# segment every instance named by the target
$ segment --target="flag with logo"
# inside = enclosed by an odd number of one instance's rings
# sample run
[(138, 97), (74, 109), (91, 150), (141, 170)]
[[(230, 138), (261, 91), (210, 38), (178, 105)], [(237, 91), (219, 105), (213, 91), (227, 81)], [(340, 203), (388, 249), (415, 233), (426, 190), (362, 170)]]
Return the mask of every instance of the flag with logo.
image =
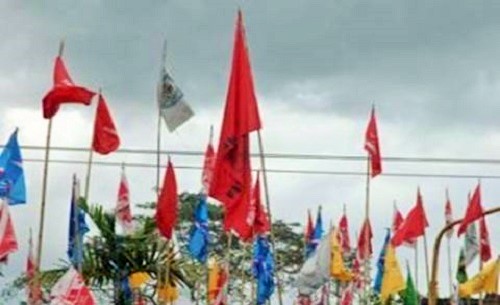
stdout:
[(119, 186), (118, 191), (116, 207), (115, 214), (116, 212), (116, 218), (118, 222), (121, 226), (126, 234), (130, 234), (133, 230), (133, 220), (131, 211), (130, 200), (130, 193), (128, 181), (125, 172), (124, 166), (122, 166), (121, 177)]
[(365, 137), (365, 144), (364, 149), (368, 152), (370, 159), (370, 163), (371, 167), (370, 169), (371, 177), (373, 178), (382, 173), (382, 161), (380, 149), (378, 132), (375, 112), (375, 108), (373, 106), (371, 113), (369, 123), (366, 130)]

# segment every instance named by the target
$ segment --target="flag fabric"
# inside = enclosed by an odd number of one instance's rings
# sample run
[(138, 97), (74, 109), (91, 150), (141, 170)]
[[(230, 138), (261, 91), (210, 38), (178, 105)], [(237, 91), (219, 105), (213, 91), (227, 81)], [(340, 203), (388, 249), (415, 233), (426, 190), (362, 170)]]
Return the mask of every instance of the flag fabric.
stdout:
[(480, 248), (479, 247), (479, 242), (475, 223), (471, 223), (467, 228), (465, 235), (465, 262), (467, 266), (471, 264), (475, 258), (479, 255)]
[(157, 203), (155, 219), (159, 231), (161, 235), (168, 239), (172, 239), (172, 234), (177, 221), (178, 207), (178, 198), (176, 178), (174, 168), (170, 159), (169, 159), (162, 189)]
[(323, 230), (322, 219), (321, 206), (320, 206), (317, 213), (317, 216), (315, 225), (311, 242), (314, 252), (317, 247), (319, 243), (323, 236)]
[(457, 232), (457, 236), (459, 236), (466, 232), (467, 227), (473, 222), (480, 219), (483, 215), (483, 210), (481, 200), (481, 191), (480, 184), (478, 184), (471, 199), (468, 204), (465, 215), (459, 227)]
[(42, 297), (42, 293), (41, 288), (37, 281), (35, 280), (36, 270), (37, 270), (36, 263), (33, 251), (33, 245), (31, 231), (30, 230), (29, 241), (28, 255), (26, 265), (27, 290), (27, 300), (28, 305), (36, 305), (40, 303)]
[(418, 292), (415, 287), (410, 271), (409, 267), (407, 267), (407, 271), (406, 288), (403, 292), (402, 294), (403, 304), (406, 305), (417, 305), (419, 304), (418, 299)]
[(373, 252), (372, 248), (372, 244), (371, 241), (373, 237), (371, 226), (369, 219), (365, 219), (358, 238), (358, 255), (360, 260), (364, 260), (369, 259)]
[(316, 305), (329, 305), (329, 295), (330, 293), (329, 284), (325, 284), (321, 289), (321, 293), (320, 298)]
[(480, 237), (480, 257), (482, 262), (486, 262), (490, 260), (492, 256), (491, 246), (489, 237), (489, 233), (486, 224), (484, 216), (480, 219), (479, 225)]
[(340, 305), (349, 305), (353, 304), (354, 295), (353, 290), (353, 285), (349, 283), (345, 289), (343, 289), (340, 301)]
[(61, 56), (57, 56), (55, 60), (54, 73), (53, 77), (54, 83), (53, 87), (44, 97), (42, 102), (43, 104), (43, 117), (46, 119), (50, 119), (56, 114), (59, 109), (60, 105), (70, 103), (77, 104), (90, 105), (95, 93), (84, 87), (75, 85), (68, 72)]
[(94, 132), (93, 136), (92, 149), (99, 154), (106, 155), (117, 150), (120, 145), (120, 138), (117, 131), (114, 121), (111, 116), (109, 109), (105, 100), (103, 96), (99, 93), (98, 99), (98, 103), (96, 111), (94, 126)]
[[(157, 98), (160, 114), (166, 123), (167, 129), (171, 132), (175, 131), (175, 130), (194, 116), (194, 112), (185, 100), (184, 95), (180, 88), (176, 84), (174, 80), (166, 68), (163, 62), (157, 90)], [(165, 54), (164, 59), (165, 61)]]
[[(448, 191), (446, 195), (445, 214), (445, 224), (448, 225), (452, 223), (453, 221), (452, 207), (451, 202), (448, 195)], [(446, 236), (448, 237), (449, 240), (452, 236), (453, 234), (453, 228), (449, 228), (451, 229), (446, 232)]]
[(299, 295), (309, 296), (316, 292), (319, 288), (327, 282), (330, 278), (331, 259), (332, 243), (331, 232), (322, 238), (316, 250), (306, 261), (299, 272), (296, 283), (298, 289)]
[(379, 257), (377, 263), (377, 271), (374, 284), (374, 291), (378, 294), (380, 294), (382, 285), (384, 270), (385, 262), (386, 250), (388, 245), (390, 241), (390, 231), (388, 228), (384, 241), (383, 246), (379, 255)]
[(340, 281), (341, 282), (348, 282), (352, 280), (353, 276), (351, 272), (347, 269), (344, 263), (342, 247), (340, 243), (340, 233), (339, 229), (335, 229), (333, 233), (331, 233), (331, 256), (330, 273), (331, 277)]
[(171, 303), (176, 301), (179, 297), (179, 293), (178, 288), (174, 285), (173, 285), (169, 283), (157, 288), (158, 298), (160, 302), (161, 303), (166, 302), (167, 304), (171, 304)]
[(208, 208), (206, 200), (207, 199), (205, 194), (200, 194), (198, 203), (195, 209), (194, 214), (194, 224), (190, 232), (190, 236), (188, 245), (188, 249), (191, 256), (195, 259), (204, 264), (207, 260), (208, 256), (209, 232), (208, 231)]
[(255, 240), (254, 247), (253, 272), (254, 277), (257, 282), (257, 305), (265, 304), (270, 298), (274, 292), (275, 288), (274, 275), (275, 266), (268, 239), (267, 237), (261, 235)]
[(393, 216), (392, 227), (391, 226), (392, 233), (395, 233), (400, 227), (403, 224), (404, 220), (404, 219), (401, 213), (398, 209), (396, 205), (394, 207), (394, 212)]
[(26, 194), (25, 181), (22, 156), (18, 140), (18, 129), (16, 128), (14, 132), (10, 136), (0, 156), (0, 198), (7, 198), (8, 204), (13, 205), (26, 203)]
[(219, 142), (212, 181), (209, 192), (210, 196), (222, 202), (225, 206), (224, 229), (228, 231), (232, 230), (238, 234), (245, 230), (245, 220), (250, 207), (251, 179), (251, 169), (249, 147), (249, 133), (260, 129), (261, 125), (252, 77), (248, 51), (245, 40), (244, 28), (241, 11), (239, 11), (236, 26), (232, 65), (230, 79)]
[(225, 288), (227, 284), (228, 275), (225, 266), (219, 266), (216, 261), (212, 261), (209, 268), (208, 291), (209, 304), (214, 305), (227, 305), (227, 297), (225, 293)]
[(468, 277), (466, 269), (467, 264), (466, 263), (465, 252), (464, 248), (462, 248), (460, 249), (459, 258), (458, 260), (456, 278), (458, 283), (465, 283), (468, 279)]
[(205, 192), (208, 192), (212, 180), (214, 169), (215, 155), (215, 151), (211, 140), (210, 140), (205, 151), (204, 156), (204, 161), (202, 175), (202, 183)]
[(357, 253), (353, 259), (352, 268), (353, 278), (353, 282), (354, 286), (353, 289), (357, 290), (361, 290), (364, 286), (363, 276), (362, 275), (361, 270), (361, 266), (358, 257)]
[(314, 232), (314, 226), (311, 215), (310, 210), (308, 210), (308, 214), (307, 223), (304, 235), (305, 253), (305, 257), (308, 258), (314, 251), (314, 247), (312, 243)]
[(120, 182), (118, 190), (117, 200), (115, 212), (117, 221), (121, 226), (126, 234), (130, 234), (133, 230), (133, 220), (131, 211), (130, 200), (130, 193), (128, 181), (125, 173), (125, 169), (126, 168), (122, 167), (121, 176)]
[(375, 110), (373, 106), (371, 113), (370, 120), (366, 130), (365, 137), (365, 142), (364, 149), (368, 152), (370, 159), (371, 164), (371, 168), (370, 172), (372, 178), (382, 173), (382, 162), (380, 149)]
[(258, 172), (256, 180), (254, 187), (252, 191), (252, 196), (250, 204), (250, 208), (247, 215), (246, 220), (247, 225), (246, 230), (240, 230), (239, 238), (245, 241), (253, 240), (256, 235), (262, 235), (270, 232), (271, 226), (266, 212), (261, 202), (260, 181)]
[(350, 253), (351, 249), (350, 242), (349, 230), (348, 219), (346, 214), (345, 211), (339, 222), (339, 228), (340, 232), (341, 244), (343, 252), (347, 254)]
[(17, 251), (18, 249), (18, 244), (16, 236), (12, 219), (10, 214), (8, 205), (5, 200), (0, 198), (0, 262), (6, 262), (9, 255)]
[(428, 223), (425, 211), (423, 206), (423, 202), (420, 190), (418, 190), (417, 195), (417, 202), (415, 207), (411, 210), (401, 226), (396, 232), (393, 237), (391, 241), (392, 245), (396, 247), (400, 246), (403, 242), (412, 240), (421, 236), (425, 234), (425, 230), (428, 226)]
[(70, 261), (72, 262), (73, 266), (78, 266), (83, 260), (83, 239), (84, 235), (90, 230), (85, 220), (85, 213), (78, 205), (79, 195), (80, 197), (79, 181), (74, 174), (73, 178), (72, 193), (70, 203), (69, 231), (68, 236), (68, 246), (67, 253)]
[(74, 268), (70, 268), (57, 282), (53, 287), (50, 294), (51, 298), (51, 305), (96, 305), (97, 303), (91, 291), (85, 284), (82, 277)]
[(484, 265), (483, 269), (476, 275), (472, 278), (466, 282), (459, 285), (459, 293), (460, 297), (468, 297), (474, 294), (483, 293), (488, 294), (492, 294), (497, 295), (498, 291), (498, 283), (500, 272), (500, 257)]
[(396, 256), (395, 250), (393, 246), (389, 244), (387, 247), (384, 265), (384, 272), (381, 289), (380, 295), (383, 305), (387, 301), (390, 296), (403, 290), (406, 288), (406, 284), (402, 274), (400, 266)]

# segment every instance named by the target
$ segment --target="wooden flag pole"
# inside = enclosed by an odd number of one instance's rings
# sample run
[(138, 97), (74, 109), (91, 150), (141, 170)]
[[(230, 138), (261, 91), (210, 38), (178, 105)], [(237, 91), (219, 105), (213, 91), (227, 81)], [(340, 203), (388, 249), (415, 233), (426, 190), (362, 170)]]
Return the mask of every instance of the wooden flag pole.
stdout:
[(447, 238), (447, 246), (448, 264), (448, 269), (449, 283), (450, 295), (450, 299), (453, 295), (453, 285), (452, 270), (451, 251), (450, 238)]
[(425, 230), (424, 231), (424, 253), (425, 263), (426, 281), (426, 286), (429, 291), (430, 282), (429, 271), (429, 266), (428, 251), (427, 240)]
[[(479, 305), (483, 305), (483, 294), (481, 291), (478, 296), (478, 303)], [(479, 254), (479, 271), (480, 273), (483, 268), (483, 262), (481, 258), (481, 254)]]
[[(42, 184), (41, 205), (39, 225), (37, 249), (36, 268), (39, 273), (41, 267), (42, 253), (43, 237), (45, 214), (46, 200), (48, 180), (48, 170), (49, 162), (50, 148), (52, 128), (52, 122), (53, 118), (50, 118), (48, 122), (47, 129), (46, 140), (45, 153), (43, 175)], [(63, 39), (60, 43), (59, 48), (58, 56), (61, 57), (64, 52), (64, 48), (65, 44)]]
[[(414, 255), (414, 263), (415, 285), (418, 292), (419, 290), (419, 281), (418, 270), (419, 272), (418, 263), (419, 259), (418, 258), (418, 239), (415, 240)], [(419, 294), (417, 295), (420, 296), (421, 295)], [(419, 296), (419, 300), (420, 300), (420, 298)]]
[[(364, 274), (365, 280), (365, 298), (366, 304), (370, 304), (369, 298), (370, 282), (371, 284), (370, 273), (370, 269), (371, 257), (369, 253), (369, 234), (368, 230), (365, 230), (365, 253), (366, 257), (364, 262), (365, 266)], [(365, 222), (369, 221), (370, 209), (369, 205), (370, 201), (370, 172), (371, 158), (368, 153), (367, 160), (366, 182), (365, 215)]]
[[(84, 196), (85, 204), (89, 205), (89, 201), (90, 184), (91, 174), (93, 159), (94, 150), (93, 147), (93, 139), (95, 131), (95, 125), (91, 136), (91, 141), (89, 149), (89, 154), (87, 164), (86, 182), (85, 185)], [(98, 98), (101, 94), (101, 88), (99, 88), (98, 94)], [(96, 117), (97, 115), (97, 106), (96, 108)]]
[(278, 270), (279, 263), (278, 258), (276, 251), (275, 240), (272, 217), (270, 199), (266, 168), (265, 163), (264, 150), (262, 136), (260, 130), (257, 130), (258, 142), (259, 146), (261, 169), (263, 175), (263, 179), (265, 191), (266, 205), (271, 229), (270, 230), (270, 237), (272, 249), (273, 258), (275, 262), (276, 270), (275, 275), (277, 287), (279, 305), (283, 305), (282, 288)]

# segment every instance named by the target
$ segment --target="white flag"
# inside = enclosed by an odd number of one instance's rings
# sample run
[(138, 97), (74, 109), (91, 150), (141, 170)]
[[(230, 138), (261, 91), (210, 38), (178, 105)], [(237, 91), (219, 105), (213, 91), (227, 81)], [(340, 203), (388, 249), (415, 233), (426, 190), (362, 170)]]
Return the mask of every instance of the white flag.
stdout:
[(51, 291), (51, 305), (95, 305), (97, 304), (91, 291), (88, 287), (86, 287), (81, 276), (74, 268), (70, 268), (67, 273), (62, 276), (54, 286)]

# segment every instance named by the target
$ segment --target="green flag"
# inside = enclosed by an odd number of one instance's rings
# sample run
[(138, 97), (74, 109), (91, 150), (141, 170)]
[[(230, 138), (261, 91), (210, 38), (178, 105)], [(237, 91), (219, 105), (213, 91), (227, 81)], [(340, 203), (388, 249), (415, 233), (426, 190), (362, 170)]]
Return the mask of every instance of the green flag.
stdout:
[(463, 283), (467, 281), (468, 279), (467, 273), (466, 270), (466, 261), (465, 252), (463, 248), (461, 248), (459, 257), (457, 271), (456, 278), (459, 283)]
[(410, 272), (409, 267), (407, 267), (407, 271), (406, 288), (402, 293), (403, 304), (406, 305), (418, 305), (418, 293), (414, 285), (414, 283)]

